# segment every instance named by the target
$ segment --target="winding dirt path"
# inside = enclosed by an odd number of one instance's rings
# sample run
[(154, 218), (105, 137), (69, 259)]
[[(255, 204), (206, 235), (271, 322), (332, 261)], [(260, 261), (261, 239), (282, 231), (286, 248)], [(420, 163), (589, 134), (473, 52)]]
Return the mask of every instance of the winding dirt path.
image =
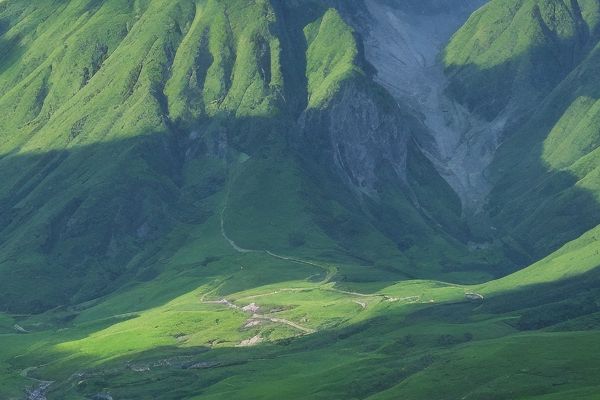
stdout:
[(373, 294), (368, 294), (351, 291), (348, 291), (331, 287), (323, 289), (325, 290), (349, 295), (354, 296), (366, 298), (371, 297), (375, 297), (388, 298), (388, 296), (384, 294), (375, 293)]
[(321, 284), (325, 284), (330, 282), (333, 277), (335, 276), (338, 271), (337, 267), (325, 265), (297, 258), (286, 256), (279, 255), (268, 250), (265, 250), (265, 253), (274, 258), (289, 261), (296, 263), (308, 265), (317, 267), (326, 270), (326, 275)]
[[(234, 250), (240, 253), (254, 253), (261, 252), (258, 250), (246, 249), (241, 247), (236, 244), (234, 240), (229, 237), (226, 232), (224, 225), (224, 215), (227, 208), (227, 204), (221, 209), (220, 218), (220, 228), (222, 237), (227, 241)], [(227, 198), (229, 195), (227, 193)]]
[[(226, 196), (225, 203), (220, 213), (220, 228), (222, 236), (237, 253), (263, 253), (275, 259), (306, 265), (313, 266), (324, 270), (326, 274), (322, 281), (317, 283), (315, 287), (309, 288), (282, 288), (268, 293), (253, 295), (241, 298), (245, 300), (275, 295), (282, 292), (297, 292), (309, 290), (325, 290), (363, 298), (372, 298), (377, 297), (389, 300), (388, 296), (381, 294), (367, 294), (342, 290), (330, 287), (322, 287), (331, 282), (338, 271), (337, 266), (323, 264), (299, 258), (281, 255), (265, 249), (260, 250), (256, 249), (249, 249), (239, 246), (227, 233), (225, 227), (225, 214), (227, 210), (227, 205), (229, 194), (229, 190)], [(289, 326), (306, 334), (311, 334), (317, 332), (315, 329), (308, 328), (287, 319), (258, 314), (254, 314), (250, 320), (264, 320)], [(210, 301), (205, 301), (206, 293), (201, 299), (201, 303), (208, 304), (222, 305), (237, 310), (243, 309), (226, 299)], [(365, 310), (367, 303), (354, 300), (355, 303), (360, 305)]]
[(315, 329), (307, 328), (292, 321), (286, 319), (256, 314), (251, 319), (256, 319), (267, 320), (274, 323), (278, 323), (287, 325), (303, 332), (306, 334), (311, 334), (317, 332)]
[(243, 253), (263, 253), (268, 255), (273, 258), (316, 267), (325, 270), (326, 274), (323, 280), (319, 284), (324, 284), (330, 282), (337, 272), (337, 267), (330, 265), (325, 265), (311, 261), (305, 260), (298, 258), (281, 255), (265, 249), (261, 250), (255, 249), (247, 249), (240, 246), (232, 239), (228, 235), (225, 228), (224, 216), (227, 209), (227, 200), (229, 193), (226, 196), (225, 204), (221, 210), (220, 215), (220, 228), (222, 236), (236, 252)]
[(271, 296), (284, 292), (307, 292), (320, 289), (319, 287), (315, 287), (313, 288), (309, 287), (307, 288), (283, 288), (275, 290), (275, 291), (253, 295), (243, 297), (239, 297), (238, 300), (251, 300), (259, 298)]

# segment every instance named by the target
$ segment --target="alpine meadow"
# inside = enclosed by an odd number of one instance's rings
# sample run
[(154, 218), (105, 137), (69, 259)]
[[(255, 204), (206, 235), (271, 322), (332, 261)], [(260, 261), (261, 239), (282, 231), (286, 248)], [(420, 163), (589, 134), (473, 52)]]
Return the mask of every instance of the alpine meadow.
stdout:
[(330, 400), (600, 400), (600, 0), (0, 0), (0, 400)]

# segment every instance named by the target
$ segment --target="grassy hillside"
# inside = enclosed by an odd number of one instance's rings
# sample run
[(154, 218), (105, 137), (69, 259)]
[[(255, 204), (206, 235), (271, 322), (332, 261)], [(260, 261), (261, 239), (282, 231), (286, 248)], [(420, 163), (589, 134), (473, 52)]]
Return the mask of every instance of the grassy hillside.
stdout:
[(540, 1), (536, 0), (510, 0), (505, 2), (491, 1), (477, 11), (455, 35), (442, 55), (447, 71), (453, 77), (449, 91), (471, 108), (489, 118), (493, 118), (506, 108), (533, 106), (544, 95), (548, 94), (568, 73), (574, 69), (598, 38), (599, 6), (596, 0), (565, 1), (561, 0)]
[[(472, 257), (476, 265), (485, 265), (487, 254), (471, 254), (463, 243), (468, 239), (461, 227), (447, 233), (428, 217), (430, 211), (444, 216), (445, 226), (459, 225), (460, 208), (431, 203), (428, 198), (450, 190), (440, 178), (416, 201), (402, 176), (377, 172), (372, 178), (386, 193), (385, 202), (388, 212), (409, 221), (401, 232), (386, 226), (387, 216), (370, 212), (383, 200), (372, 194), (367, 197), (342, 182), (330, 153), (337, 145), (326, 141), (316, 146), (297, 143), (304, 127), (296, 122), (300, 113), (320, 113), (324, 119), (340, 112), (336, 102), (347, 87), (379, 108), (373, 118), (393, 120), (399, 111), (372, 82), (366, 70), (355, 33), (337, 11), (319, 2), (275, 4), (265, 1), (164, 1), (137, 2), (43, 1), (34, 5), (18, 0), (4, 1), (0, 9), (2, 58), (0, 68), (0, 121), (0, 168), (6, 178), (0, 186), (1, 227), (0, 236), (0, 299), (5, 310), (32, 312), (88, 301), (132, 282), (151, 280), (168, 267), (170, 258), (210, 217), (223, 216), (223, 226), (230, 238), (246, 249), (280, 251), (331, 260), (336, 257), (380, 268), (391, 276), (442, 276), (448, 263)], [(411, 185), (420, 185), (419, 176), (431, 169), (422, 156), (411, 163)], [(314, 168), (313, 159), (325, 155), (319, 168)], [(378, 164), (376, 150), (367, 166)], [(428, 242), (441, 234), (433, 251)], [(393, 168), (405, 169), (402, 159)], [(329, 130), (314, 132), (327, 138)], [(460, 231), (458, 241), (451, 236)]]
[(599, 135), (595, 105), (598, 95), (596, 79), (598, 57), (600, 5), (597, 1), (532, 1), (492, 1), (474, 14), (461, 30), (456, 33), (444, 53), (444, 59), (451, 81), (449, 92), (487, 118), (508, 119), (509, 123), (502, 143), (488, 172), (488, 176), (493, 186), (487, 211), (495, 228), (504, 232), (507, 242), (513, 249), (516, 259), (526, 262), (534, 261), (599, 224), (597, 175)]
[[(506, 104), (524, 110), (535, 101), (536, 106), (505, 141), (489, 174), (495, 185), (487, 212), (499, 236), (491, 244), (474, 244), (458, 198), (417, 146), (422, 123), (400, 108), (387, 92), (375, 84), (350, 17), (363, 9), (339, 1), (198, 0), (96, 1), (80, 0), (0, 1), (0, 220), (0, 398), (97, 399), (331, 399), (517, 399), (594, 398), (598, 392), (597, 360), (600, 296), (595, 77), (597, 1), (491, 1), (458, 32), (444, 55), (453, 81), (449, 91), (488, 119), (504, 112)], [(527, 268), (496, 280), (526, 260), (535, 260)], [(542, 80), (531, 79), (548, 65)], [(560, 67), (547, 60), (556, 55)]]
[[(185, 263), (206, 248), (184, 247), (175, 255), (178, 264), (155, 280), (121, 291), (101, 301), (28, 318), (12, 317), (27, 333), (10, 333), (11, 317), (3, 317), (3, 341), (11, 344), (0, 353), (4, 368), (3, 395), (16, 397), (24, 386), (36, 387), (36, 383), (17, 374), (25, 369), (29, 377), (56, 381), (49, 387), (48, 398), (83, 398), (101, 394), (136, 399), (159, 395), (165, 399), (244, 398), (278, 398), (283, 393), (290, 398), (435, 398), (461, 397), (509, 399), (552, 398), (559, 395), (586, 399), (595, 397), (597, 364), (588, 354), (597, 348), (600, 307), (597, 303), (600, 258), (597, 232), (592, 232), (517, 274), (481, 285), (462, 286), (434, 281), (407, 281), (379, 286), (368, 283), (333, 283), (334, 271), (344, 265), (322, 264), (301, 264), (260, 253), (237, 254), (225, 244), (205, 243), (211, 252), (221, 251), (220, 256), (207, 261), (200, 270)], [(481, 293), (485, 300), (467, 301), (464, 293)], [(242, 345), (253, 338), (260, 344), (247, 347)], [(274, 382), (285, 383), (275, 391)], [(259, 309), (241, 309), (252, 304)]]

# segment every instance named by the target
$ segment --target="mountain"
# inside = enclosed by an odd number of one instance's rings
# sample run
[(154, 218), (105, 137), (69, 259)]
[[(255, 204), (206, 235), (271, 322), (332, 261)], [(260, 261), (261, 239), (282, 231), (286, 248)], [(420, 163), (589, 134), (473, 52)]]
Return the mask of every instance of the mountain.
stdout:
[(12, 399), (208, 399), (353, 398), (594, 399), (598, 391), (596, 351), (600, 321), (599, 162), (600, 122), (596, 100), (600, 10), (599, 0), (285, 0), (39, 0), (0, 0), (0, 265), (0, 397)]
[(594, 73), (598, 52), (600, 5), (595, 1), (564, 2), (560, 1), (515, 1), (509, 5), (491, 2), (473, 16), (449, 44), (444, 55), (444, 62), (451, 81), (448, 89), (470, 109), (491, 121), (503, 120), (506, 127), (504, 137), (486, 173), (491, 183), (488, 210), (494, 225), (503, 230), (533, 261), (600, 223), (597, 210), (598, 186), (594, 184), (598, 163), (595, 153), (598, 142), (598, 129), (594, 121), (596, 114), (593, 106), (597, 95), (596, 85), (591, 77)]
[[(397, 275), (433, 276), (458, 257), (468, 257), (468, 231), (460, 219), (462, 205), (414, 143), (421, 130), (420, 122), (397, 107), (390, 95), (374, 83), (372, 67), (364, 60), (356, 34), (337, 11), (317, 2), (280, 4), (236, 2), (79, 2), (3, 3), (3, 25), (2, 100), (2, 169), (7, 177), (2, 187), (2, 302), (9, 311), (39, 312), (61, 305), (75, 304), (111, 292), (129, 282), (154, 278), (178, 246), (194, 243), (193, 233), (211, 217), (222, 213), (227, 234), (243, 247), (317, 256), (342, 257), (354, 263), (381, 264), (382, 269)], [(432, 253), (426, 243), (439, 241)], [(49, 37), (61, 46), (48, 46)], [(26, 290), (35, 281), (36, 292)], [(415, 267), (425, 257), (427, 265)]]

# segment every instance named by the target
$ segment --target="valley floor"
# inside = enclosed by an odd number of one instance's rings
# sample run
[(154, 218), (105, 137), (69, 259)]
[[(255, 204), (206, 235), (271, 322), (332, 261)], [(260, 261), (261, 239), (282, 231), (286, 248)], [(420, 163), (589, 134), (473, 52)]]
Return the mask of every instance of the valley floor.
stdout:
[[(344, 280), (344, 273), (362, 267), (280, 256), (268, 251), (243, 251), (230, 240), (220, 239), (220, 256), (203, 263), (182, 263), (151, 282), (141, 283), (80, 307), (59, 309), (37, 316), (1, 315), (0, 324), (2, 346), (0, 350), (0, 393), (3, 399), (231, 399), (307, 398), (516, 399), (594, 398), (600, 366), (590, 357), (600, 344), (600, 312), (540, 325), (541, 329), (525, 329), (519, 325), (528, 306), (526, 293), (545, 289), (527, 275), (552, 282), (553, 277), (542, 272), (559, 257), (573, 257), (568, 251), (501, 280), (473, 287), (426, 280), (391, 282), (353, 282)], [(181, 249), (179, 261), (192, 259), (205, 249)], [(533, 284), (518, 291), (518, 280)], [(218, 229), (221, 221), (214, 219), (210, 229)], [(593, 273), (595, 258), (587, 264)], [(578, 269), (573, 275), (587, 272)]]

